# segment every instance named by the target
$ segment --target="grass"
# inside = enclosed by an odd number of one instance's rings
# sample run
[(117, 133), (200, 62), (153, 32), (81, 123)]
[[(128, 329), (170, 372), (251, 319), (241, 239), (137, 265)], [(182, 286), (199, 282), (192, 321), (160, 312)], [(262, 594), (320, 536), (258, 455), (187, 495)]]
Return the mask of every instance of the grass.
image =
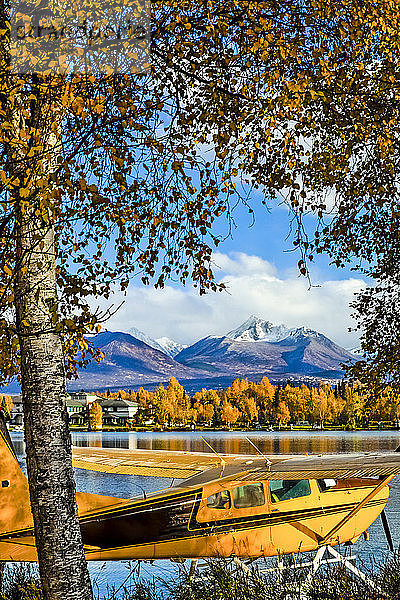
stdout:
[(4, 571), (2, 577), (0, 593), (0, 600), (43, 600), (43, 594), (37, 568), (27, 563), (17, 563), (10, 565), (5, 565)]
[[(306, 587), (300, 585), (305, 575), (299, 570), (285, 570), (278, 577), (276, 573), (262, 573), (257, 566), (250, 565), (246, 570), (236, 567), (233, 562), (222, 560), (210, 560), (192, 576), (185, 565), (180, 566), (177, 576), (169, 580), (156, 577), (146, 580), (140, 579), (134, 574), (119, 589), (110, 589), (100, 600), (333, 600), (400, 600), (400, 555), (397, 551), (392, 557), (375, 569), (373, 574), (369, 574), (379, 588), (373, 589), (341, 567), (332, 567), (321, 570), (315, 575)], [(0, 600), (44, 600), (36, 568), (24, 565), (11, 565), (6, 568), (0, 593)]]

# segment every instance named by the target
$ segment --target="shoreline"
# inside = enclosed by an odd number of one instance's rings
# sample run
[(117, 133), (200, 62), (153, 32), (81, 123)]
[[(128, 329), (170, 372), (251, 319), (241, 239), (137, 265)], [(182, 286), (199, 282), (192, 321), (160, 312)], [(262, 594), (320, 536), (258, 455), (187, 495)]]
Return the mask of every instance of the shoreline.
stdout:
[[(166, 433), (176, 432), (180, 433), (185, 432), (190, 433), (203, 432), (212, 432), (257, 433), (277, 433), (282, 432), (286, 433), (311, 431), (309, 432), (349, 432), (394, 431), (398, 431), (400, 436), (400, 428), (394, 425), (377, 427), (375, 424), (368, 427), (356, 427), (352, 428), (340, 426), (333, 426), (318, 427), (308, 426), (291, 426), (271, 427), (253, 427), (246, 428), (240, 427), (236, 428), (220, 427), (198, 427), (194, 428), (186, 427), (119, 427), (104, 427), (100, 429), (91, 429), (81, 426), (70, 426), (70, 432), (85, 432), (89, 433), (112, 432), (118, 433), (123, 432), (135, 432)], [(10, 432), (25, 431), (22, 427), (12, 427), (8, 428)]]

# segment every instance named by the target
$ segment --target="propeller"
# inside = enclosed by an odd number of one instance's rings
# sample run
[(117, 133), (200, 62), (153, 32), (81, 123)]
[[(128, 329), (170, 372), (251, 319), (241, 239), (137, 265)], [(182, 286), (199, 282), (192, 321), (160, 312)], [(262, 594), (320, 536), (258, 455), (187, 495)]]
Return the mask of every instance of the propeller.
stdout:
[(382, 511), (381, 514), (381, 518), (386, 537), (390, 551), (394, 553), (394, 549), (393, 542), (388, 522), (386, 515), (384, 511)]

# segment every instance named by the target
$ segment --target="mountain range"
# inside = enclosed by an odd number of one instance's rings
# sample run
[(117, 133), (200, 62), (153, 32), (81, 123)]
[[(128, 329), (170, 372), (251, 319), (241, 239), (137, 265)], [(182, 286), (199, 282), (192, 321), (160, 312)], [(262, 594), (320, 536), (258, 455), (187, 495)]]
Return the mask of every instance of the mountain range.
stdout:
[(255, 316), (251, 316), (246, 322), (236, 329), (221, 337), (209, 336), (183, 350), (176, 356), (176, 360), (189, 367), (217, 372), (255, 374), (263, 372), (270, 375), (315, 375), (324, 373), (328, 376), (340, 376), (342, 371), (341, 364), (354, 360), (354, 356), (322, 334), (308, 328), (288, 328), (283, 325), (276, 326)]
[(127, 332), (102, 332), (90, 340), (103, 351), (105, 358), (100, 364), (93, 363), (79, 373), (79, 379), (70, 383), (70, 388), (100, 389), (106, 387), (132, 387), (168, 380), (172, 375), (181, 380), (204, 380), (221, 377), (236, 376), (257, 378), (266, 375), (274, 380), (289, 378), (296, 379), (311, 377), (338, 378), (343, 376), (342, 364), (356, 361), (355, 356), (320, 333), (305, 327), (289, 328), (284, 325), (277, 325), (253, 315), (241, 325), (223, 336), (208, 336), (187, 347), (167, 338), (151, 338), (137, 329), (132, 329)]
[(170, 356), (164, 352), (149, 345), (131, 334), (123, 332), (101, 332), (89, 340), (104, 353), (104, 359), (99, 363), (92, 361), (86, 368), (79, 371), (79, 378), (70, 382), (68, 388), (73, 389), (99, 389), (107, 387), (120, 387), (125, 388), (139, 384), (144, 384), (166, 380), (173, 376), (179, 379), (203, 378), (208, 375), (201, 370), (178, 363)]

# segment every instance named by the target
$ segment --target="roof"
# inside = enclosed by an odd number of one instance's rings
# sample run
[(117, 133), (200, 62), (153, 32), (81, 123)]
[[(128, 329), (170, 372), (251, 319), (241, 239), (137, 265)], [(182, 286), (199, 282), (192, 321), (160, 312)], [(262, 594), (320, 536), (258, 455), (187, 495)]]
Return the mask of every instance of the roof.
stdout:
[(109, 411), (107, 411), (107, 412), (103, 414), (103, 420), (109, 418), (107, 417), (124, 418), (128, 417), (128, 414), (126, 413), (120, 413)]
[(80, 398), (84, 399), (95, 397), (99, 399), (102, 397), (95, 392), (87, 392), (83, 390), (79, 391), (73, 391), (69, 392), (69, 396), (73, 398)]
[(66, 406), (79, 406), (83, 408), (86, 407), (86, 402), (82, 400), (78, 399), (71, 398), (67, 397), (66, 402)]
[(2, 396), (7, 395), (8, 395), (11, 397), (14, 404), (18, 403), (22, 403), (22, 395), (18, 394), (15, 395), (3, 393)]
[(109, 398), (99, 398), (98, 400), (99, 404), (103, 407), (123, 407), (130, 408), (128, 407), (136, 408), (138, 407), (138, 403), (120, 398), (113, 399)]
[(81, 413), (71, 413), (73, 414), (69, 415), (69, 420), (70, 422), (74, 420), (85, 421), (87, 416)]

